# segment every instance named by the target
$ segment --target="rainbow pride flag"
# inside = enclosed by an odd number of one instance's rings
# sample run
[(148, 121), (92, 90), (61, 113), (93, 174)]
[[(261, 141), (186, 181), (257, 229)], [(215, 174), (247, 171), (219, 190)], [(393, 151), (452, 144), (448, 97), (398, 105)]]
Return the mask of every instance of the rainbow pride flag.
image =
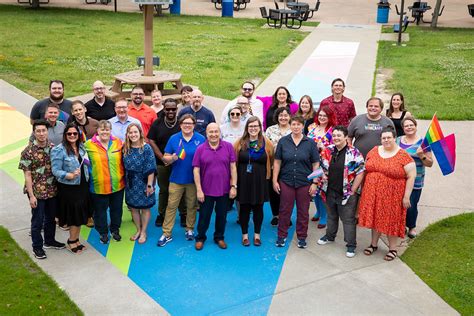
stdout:
[(456, 159), (456, 148), (455, 135), (451, 134), (445, 137), (441, 129), (439, 122), (435, 113), (430, 124), (422, 143), (421, 146), (424, 152), (432, 151), (434, 155), (444, 176), (454, 172)]
[(430, 151), (429, 149), (431, 144), (444, 138), (439, 122), (435, 113), (430, 124), (425, 136), (421, 145), (423, 151)]
[(177, 151), (177, 155), (179, 159), (184, 160), (186, 156), (186, 153), (184, 147), (182, 143), (182, 139), (180, 139), (180, 140)]
[(451, 134), (443, 138), (438, 141), (431, 143), (430, 147), (437, 160), (439, 166), (441, 170), (443, 175), (447, 175), (454, 172), (456, 159), (456, 148), (455, 135)]

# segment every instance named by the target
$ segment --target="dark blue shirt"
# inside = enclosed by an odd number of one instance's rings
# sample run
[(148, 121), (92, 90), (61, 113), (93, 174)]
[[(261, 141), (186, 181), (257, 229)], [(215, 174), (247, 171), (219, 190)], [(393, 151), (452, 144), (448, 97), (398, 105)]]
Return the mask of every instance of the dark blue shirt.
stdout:
[(307, 179), (307, 176), (312, 173), (313, 169), (312, 164), (320, 161), (318, 150), (315, 142), (304, 135), (302, 139), (298, 145), (295, 144), (292, 138), (291, 133), (289, 135), (282, 137), (279, 142), (275, 154), (275, 159), (281, 160), (281, 166), (279, 175), (279, 179), (289, 186), (296, 188), (311, 184), (311, 181)]
[(204, 136), (206, 135), (206, 128), (209, 123), (217, 122), (216, 121), (214, 115), (210, 110), (203, 106), (202, 105), (201, 109), (195, 112), (191, 106), (190, 107), (186, 107), (182, 109), (179, 113), (179, 118), (180, 118), (185, 114), (190, 114), (194, 116), (196, 120), (196, 125), (194, 131), (199, 133)]

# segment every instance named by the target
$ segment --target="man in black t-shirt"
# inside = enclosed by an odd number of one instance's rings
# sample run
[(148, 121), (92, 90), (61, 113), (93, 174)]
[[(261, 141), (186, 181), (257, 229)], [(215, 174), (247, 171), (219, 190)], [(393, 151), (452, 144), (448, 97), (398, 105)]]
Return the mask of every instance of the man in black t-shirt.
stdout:
[(57, 105), (61, 111), (58, 120), (66, 123), (68, 118), (71, 113), (72, 102), (64, 98), (64, 83), (60, 80), (51, 80), (49, 85), (50, 97), (37, 101), (32, 108), (30, 114), (30, 120), (32, 125), (35, 120), (41, 120), (45, 119), (45, 115), (48, 105), (52, 103)]
[(94, 98), (93, 98), (85, 104), (87, 111), (87, 115), (98, 121), (103, 120), (108, 120), (116, 115), (115, 110), (115, 102), (105, 96), (106, 89), (104, 83), (100, 81), (93, 82), (93, 88)]
[[(180, 128), (177, 117), (177, 103), (175, 99), (169, 98), (163, 102), (164, 107), (163, 111), (164, 115), (155, 120), (151, 126), (147, 136), (150, 144), (154, 151), (157, 163), (157, 178), (159, 187), (158, 208), (158, 215), (155, 222), (156, 226), (161, 227), (163, 223), (168, 201), (168, 197), (169, 193), (168, 189), (169, 185), (169, 179), (171, 172), (171, 165), (165, 164), (162, 159), (165, 147), (171, 136), (179, 132)], [(181, 226), (186, 223), (186, 212), (184, 207), (182, 207), (184, 204), (182, 199), (179, 207), (181, 223)]]

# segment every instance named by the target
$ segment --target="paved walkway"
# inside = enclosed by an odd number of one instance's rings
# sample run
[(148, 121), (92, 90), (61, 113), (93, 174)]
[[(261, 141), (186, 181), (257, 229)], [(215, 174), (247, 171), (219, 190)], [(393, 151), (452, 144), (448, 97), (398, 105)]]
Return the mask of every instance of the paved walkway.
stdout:
[[(343, 23), (362, 24), (376, 24), (376, 15), (377, 11), (376, 0), (322, 0), (320, 10), (315, 14), (314, 21), (319, 21), (327, 23)], [(444, 13), (439, 19), (438, 26), (461, 27), (474, 27), (474, 20), (468, 13), (466, 0), (449, 0), (442, 3), (446, 5)], [(189, 15), (221, 16), (221, 11), (216, 10), (210, 0), (181, 0), (181, 6), (182, 14)], [(259, 7), (264, 6), (268, 8), (274, 8), (273, 0), (252, 0), (246, 9), (238, 12), (234, 12), (234, 18), (261, 18)], [(87, 5), (84, 0), (50, 0), (50, 6), (69, 7), (96, 10), (113, 10), (113, 2), (107, 6), (99, 4), (91, 4)], [(138, 6), (130, 0), (117, 0), (118, 11), (139, 12)], [(392, 9), (389, 16), (389, 24), (393, 24), (398, 22), (398, 17), (396, 14), (394, 5), (397, 4), (400, 8), (400, 0), (392, 0)], [(0, 3), (17, 4), (17, 0), (0, 0)], [(428, 2), (433, 8), (436, 0), (429, 0)], [(431, 10), (426, 16), (427, 21), (431, 19)], [(317, 0), (307, 1), (313, 7)], [(406, 0), (406, 6), (410, 5), (414, 1)], [(283, 1), (278, 3), (283, 6)]]
[[(250, 305), (257, 306), (263, 301), (271, 300), (268, 313), (273, 315), (334, 314), (432, 314), (453, 315), (457, 313), (440, 298), (425, 284), (400, 260), (389, 263), (383, 261), (383, 255), (387, 248), (382, 244), (379, 251), (371, 257), (364, 256), (360, 250), (354, 259), (345, 259), (343, 243), (340, 236), (335, 244), (322, 247), (315, 244), (323, 232), (312, 225), (309, 231), (309, 247), (305, 250), (297, 249), (295, 243), (291, 242), (274, 292), (267, 297), (261, 297), (214, 311), (220, 314), (239, 314)], [(48, 252), (51, 258), (37, 263), (59, 283), (86, 314), (166, 314), (165, 310), (133, 282), (112, 265), (92, 248), (80, 256), (73, 256), (64, 251)], [(370, 95), (379, 31), (377, 27), (322, 24), (317, 31), (310, 34), (305, 40), (258, 88), (258, 94), (271, 94), (277, 85), (288, 85), (323, 41), (358, 42), (359, 47), (347, 75), (348, 96), (356, 101), (358, 112), (363, 112), (363, 103)], [(471, 143), (474, 124), (470, 122), (442, 122), (445, 134), (456, 131), (458, 150), (457, 172), (448, 177), (442, 177), (436, 165), (428, 171), (426, 187), (422, 196), (419, 220), (419, 231), (435, 220), (466, 211), (474, 211), (472, 166), (473, 148)], [(28, 133), (27, 117), (22, 120), (5, 119), (7, 113), (2, 109), (0, 116), (2, 120), (0, 162), (1, 197), (0, 222), (11, 231), (13, 236), (24, 249), (30, 250), (30, 240), (27, 234), (28, 228), (29, 211), (16, 179), (21, 181), (21, 176), (16, 169), (16, 160), (8, 155), (15, 149), (5, 147), (6, 133), (12, 125), (25, 137)], [(0, 100), (27, 116), (34, 99), (0, 80)], [(361, 248), (369, 244), (369, 230), (358, 229), (358, 241)], [(236, 239), (230, 242), (230, 248), (241, 247)], [(428, 122), (422, 121), (420, 131), (425, 130)], [(60, 231), (60, 239), (66, 239), (66, 234)], [(207, 297), (203, 301), (220, 299)], [(196, 286), (196, 294), (201, 289)]]

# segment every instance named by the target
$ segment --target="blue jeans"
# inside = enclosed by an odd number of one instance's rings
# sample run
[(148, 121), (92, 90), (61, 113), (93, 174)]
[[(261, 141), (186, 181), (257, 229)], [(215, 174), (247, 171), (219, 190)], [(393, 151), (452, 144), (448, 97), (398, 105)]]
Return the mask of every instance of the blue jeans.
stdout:
[(52, 243), (55, 239), (55, 217), (57, 206), (57, 199), (58, 198), (54, 197), (49, 199), (44, 200), (40, 199), (37, 200), (37, 208), (32, 209), (31, 228), (32, 245), (33, 249), (38, 249), (43, 247), (43, 238), (40, 231), (44, 228), (44, 239), (45, 243)]
[(411, 207), (407, 209), (406, 218), (406, 226), (410, 229), (415, 228), (418, 214), (418, 203), (420, 199), (421, 195), (422, 189), (413, 189), (411, 194), (410, 197), (410, 201)]
[(215, 208), (216, 215), (215, 224), (214, 241), (224, 240), (224, 234), (225, 230), (226, 222), (227, 211), (229, 203), (229, 197), (227, 193), (226, 195), (218, 197), (206, 196), (204, 202), (200, 206), (199, 210), (198, 229), (197, 227), (198, 233), (196, 237), (196, 241), (200, 241), (204, 242), (207, 238), (206, 233), (209, 227), (210, 222), (213, 211)]
[(107, 217), (107, 210), (109, 207), (110, 219), (110, 232), (119, 232), (121, 224), (123, 209), (123, 204), (124, 190), (120, 190), (111, 194), (96, 194), (92, 193), (91, 195), (94, 212), (93, 216), (95, 228), (100, 235), (108, 234)]
[(327, 211), (326, 206), (323, 200), (322, 199), (321, 195), (317, 194), (314, 198), (316, 208), (316, 212), (314, 217), (318, 217), (320, 218), (319, 223), (323, 225), (326, 225), (327, 221)]

